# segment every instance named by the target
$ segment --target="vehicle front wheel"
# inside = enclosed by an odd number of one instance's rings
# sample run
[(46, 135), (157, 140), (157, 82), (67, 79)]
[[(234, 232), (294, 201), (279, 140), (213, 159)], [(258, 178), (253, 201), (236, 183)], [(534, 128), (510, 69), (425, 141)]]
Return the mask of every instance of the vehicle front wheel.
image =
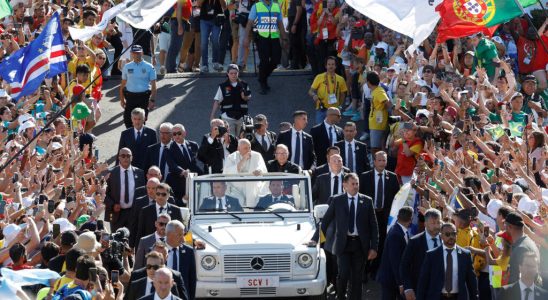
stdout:
[(315, 296), (310, 296), (305, 299), (309, 300), (326, 300), (327, 298), (325, 292), (323, 294)]

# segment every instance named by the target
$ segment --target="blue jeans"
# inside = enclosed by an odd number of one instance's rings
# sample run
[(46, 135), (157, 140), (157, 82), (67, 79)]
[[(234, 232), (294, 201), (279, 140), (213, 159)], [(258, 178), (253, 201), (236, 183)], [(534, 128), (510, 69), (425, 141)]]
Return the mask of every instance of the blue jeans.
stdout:
[(323, 122), (327, 115), (327, 110), (316, 109), (315, 118), (315, 123), (313, 124), (321, 124)]
[(208, 47), (210, 35), (211, 35), (212, 47), (212, 53), (213, 57), (212, 62), (217, 63), (219, 59), (219, 38), (221, 27), (214, 24), (214, 20), (200, 20), (201, 50), (201, 54), (202, 61), (201, 66), (208, 66)]
[[(169, 73), (176, 73), (176, 60), (179, 56), (179, 53), (181, 49), (183, 40), (183, 35), (178, 35), (178, 24), (176, 19), (170, 19), (170, 31), (171, 29), (170, 38), (170, 42), (167, 54), (166, 61), (166, 71)], [(183, 27), (188, 26), (183, 23)]]

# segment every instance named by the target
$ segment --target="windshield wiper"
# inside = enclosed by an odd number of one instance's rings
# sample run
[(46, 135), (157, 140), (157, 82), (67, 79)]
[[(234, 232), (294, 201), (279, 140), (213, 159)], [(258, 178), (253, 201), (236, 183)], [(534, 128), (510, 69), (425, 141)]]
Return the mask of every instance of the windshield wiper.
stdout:
[(233, 213), (227, 211), (223, 211), (229, 215), (233, 216), (235, 218), (240, 222), (242, 221), (242, 218)]
[(273, 214), (280, 218), (281, 220), (285, 220), (285, 217), (284, 217), (278, 213), (277, 213), (273, 211), (264, 211), (267, 212), (271, 213)]
[(214, 209), (202, 209), (197, 212), (213, 212), (224, 213), (229, 215), (235, 218), (239, 221), (241, 222), (242, 220), (242, 218), (233, 213), (230, 212), (226, 210), (220, 211), (222, 210)]

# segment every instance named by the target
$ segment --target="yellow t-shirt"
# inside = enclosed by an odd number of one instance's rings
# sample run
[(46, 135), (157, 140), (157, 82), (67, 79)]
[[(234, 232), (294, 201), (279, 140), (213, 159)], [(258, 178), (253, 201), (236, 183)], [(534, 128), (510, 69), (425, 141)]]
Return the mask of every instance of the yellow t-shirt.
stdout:
[(371, 93), (372, 100), (371, 101), (371, 108), (369, 118), (369, 128), (373, 130), (387, 130), (387, 125), (388, 111), (385, 104), (389, 99), (385, 91), (381, 86), (377, 86)]
[(54, 292), (56, 292), (62, 287), (65, 285), (74, 281), (73, 279), (66, 277), (66, 275), (64, 275), (55, 282), (54, 287)]
[[(461, 247), (466, 248), (464, 247), (470, 246), (478, 249), (482, 248), (480, 244), (480, 237), (478, 231), (469, 227), (462, 229), (458, 229), (457, 232), (456, 244)], [(473, 255), (473, 265), (475, 272), (479, 272), (485, 267), (486, 263), (485, 258), (480, 255)]]
[[(328, 73), (317, 74), (312, 84), (311, 88), (317, 91), (318, 98), (319, 98), (323, 108), (336, 107), (340, 106), (343, 103), (344, 99), (342, 99), (343, 93), (347, 92), (346, 82), (342, 76), (335, 74), (335, 77), (326, 75)], [(320, 104), (316, 104), (316, 109), (320, 108)], [(331, 95), (335, 95), (333, 99)]]
[(82, 60), (77, 57), (71, 60), (68, 64), (68, 71), (70, 75), (74, 78), (76, 77), (76, 67), (79, 65), (84, 64), (88, 65), (88, 66), (90, 70), (90, 75), (92, 76), (94, 75), (95, 67), (95, 63), (94, 59), (89, 56), (87, 56), (85, 60)]

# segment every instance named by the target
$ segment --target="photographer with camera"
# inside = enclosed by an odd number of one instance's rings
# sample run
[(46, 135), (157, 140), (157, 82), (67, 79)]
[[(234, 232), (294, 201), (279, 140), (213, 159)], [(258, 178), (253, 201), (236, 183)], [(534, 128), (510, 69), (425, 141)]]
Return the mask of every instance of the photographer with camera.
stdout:
[(126, 282), (129, 280), (131, 271), (132, 271), (129, 265), (130, 254), (130, 250), (128, 242), (129, 236), (129, 230), (124, 227), (120, 228), (114, 233), (110, 235), (105, 232), (101, 232), (101, 236), (100, 243), (101, 249), (99, 250), (103, 266), (107, 270), (109, 274), (116, 270), (119, 273), (121, 281)]
[(264, 114), (259, 114), (253, 118), (252, 129), (246, 126), (246, 130), (250, 131), (250, 134), (246, 134), (245, 137), (250, 140), (251, 144), (251, 150), (255, 151), (261, 154), (265, 162), (267, 162), (274, 159), (275, 146), (277, 138), (276, 132), (268, 131), (268, 123), (267, 118)]
[(204, 163), (204, 172), (209, 174), (222, 173), (225, 158), (231, 153), (237, 150), (238, 144), (236, 137), (228, 133), (228, 127), (222, 119), (212, 119), (210, 122), (211, 131), (203, 137), (198, 153), (198, 159)]
[(230, 64), (227, 69), (227, 80), (220, 84), (215, 95), (212, 110), (210, 116), (210, 120), (214, 119), (218, 109), (220, 108), (221, 112), (221, 119), (229, 123), (229, 124), (234, 130), (233, 134), (236, 136), (240, 133), (238, 131), (242, 126), (242, 117), (248, 113), (248, 102), (251, 98), (251, 92), (249, 86), (246, 82), (239, 79), (239, 70), (238, 66), (234, 64)]

